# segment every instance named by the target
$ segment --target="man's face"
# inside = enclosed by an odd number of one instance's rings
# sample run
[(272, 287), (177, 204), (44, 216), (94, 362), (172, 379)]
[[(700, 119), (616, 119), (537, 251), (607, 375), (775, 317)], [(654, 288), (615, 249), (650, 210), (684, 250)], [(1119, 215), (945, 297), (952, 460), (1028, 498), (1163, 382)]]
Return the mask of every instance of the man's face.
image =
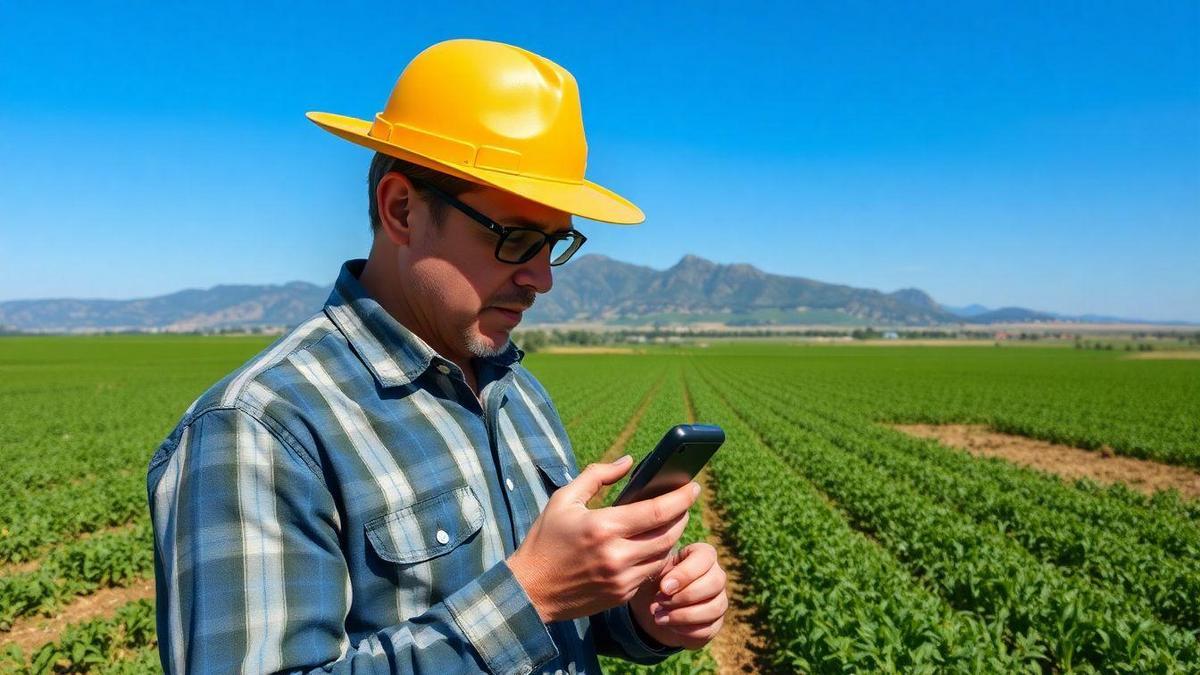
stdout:
[[(435, 348), (451, 359), (499, 354), (507, 347), (510, 334), (534, 300), (535, 294), (548, 292), (552, 286), (549, 247), (545, 246), (530, 260), (521, 264), (507, 264), (496, 259), (495, 250), (499, 236), (454, 207), (443, 204), (441, 227), (434, 227), (427, 204), (413, 213), (413, 237), (408, 253), (409, 273), (416, 292), (408, 294), (422, 318), (423, 328), (432, 334)], [(535, 227), (549, 233), (571, 229), (570, 215), (496, 189), (482, 187), (478, 190), (461, 195), (459, 199), (502, 225)]]

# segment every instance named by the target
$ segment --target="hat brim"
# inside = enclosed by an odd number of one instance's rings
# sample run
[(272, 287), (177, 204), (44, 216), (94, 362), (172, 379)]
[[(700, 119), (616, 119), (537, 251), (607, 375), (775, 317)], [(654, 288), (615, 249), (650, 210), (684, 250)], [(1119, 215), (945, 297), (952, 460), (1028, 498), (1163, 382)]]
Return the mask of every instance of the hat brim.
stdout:
[(588, 219), (615, 224), (638, 224), (645, 220), (643, 212), (628, 200), (601, 186), (586, 180), (579, 183), (571, 183), (518, 175), (470, 166), (449, 164), (370, 136), (371, 123), (365, 120), (324, 112), (308, 112), (305, 116), (324, 130), (358, 145), (467, 180), (488, 185), (517, 195), (548, 207)]

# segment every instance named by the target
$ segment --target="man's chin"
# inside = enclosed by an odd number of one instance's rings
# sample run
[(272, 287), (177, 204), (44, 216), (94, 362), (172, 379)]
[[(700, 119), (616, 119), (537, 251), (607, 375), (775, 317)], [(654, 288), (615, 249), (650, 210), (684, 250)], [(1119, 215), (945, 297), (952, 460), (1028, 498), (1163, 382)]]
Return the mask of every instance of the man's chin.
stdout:
[(506, 330), (487, 331), (469, 330), (466, 337), (468, 351), (473, 355), (480, 358), (489, 358), (500, 354), (507, 350), (510, 342), (510, 331)]

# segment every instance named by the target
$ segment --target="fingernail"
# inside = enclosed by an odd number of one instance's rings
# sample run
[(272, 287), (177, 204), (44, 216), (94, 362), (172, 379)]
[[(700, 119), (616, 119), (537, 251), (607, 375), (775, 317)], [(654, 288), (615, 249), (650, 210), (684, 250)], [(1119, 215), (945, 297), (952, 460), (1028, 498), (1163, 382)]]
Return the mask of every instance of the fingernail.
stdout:
[(679, 585), (679, 583), (676, 579), (672, 578), (667, 578), (662, 585), (663, 592), (667, 593), (671, 593), (677, 589)]
[(667, 615), (664, 611), (664, 613), (656, 614), (654, 618), (656, 624), (660, 624), (659, 625), (667, 623), (668, 619)]
[(622, 464), (632, 459), (631, 454), (626, 454), (621, 457), (614, 463), (618, 464)]
[(693, 496), (698, 496), (701, 490), (701, 486), (697, 483), (693, 482), (692, 484), (693, 486), (692, 490), (693, 492)]

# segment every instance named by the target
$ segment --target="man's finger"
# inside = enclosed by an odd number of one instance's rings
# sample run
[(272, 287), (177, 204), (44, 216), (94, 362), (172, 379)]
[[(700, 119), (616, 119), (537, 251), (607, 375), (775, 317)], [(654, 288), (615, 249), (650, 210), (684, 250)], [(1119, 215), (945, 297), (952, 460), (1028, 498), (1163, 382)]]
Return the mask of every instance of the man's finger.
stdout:
[(683, 513), (688, 511), (699, 493), (700, 485), (694, 481), (657, 497), (619, 506), (606, 507), (619, 524), (618, 532), (620, 536), (627, 537), (656, 528), (673, 521)]
[(656, 579), (660, 577), (663, 563), (661, 559), (650, 558), (638, 562), (628, 567), (631, 572), (636, 573), (635, 578), (639, 579), (639, 587), (642, 583), (641, 580), (652, 579)]
[[(676, 545), (685, 528), (690, 516), (686, 510), (673, 521), (665, 525), (637, 535), (628, 540), (631, 545), (629, 549), (631, 555), (636, 556), (640, 561), (647, 560), (657, 560), (661, 563), (673, 563), (673, 556), (672, 547)], [(661, 572), (665, 575), (667, 567)]]
[(653, 528), (625, 537), (628, 541), (639, 543), (648, 542), (652, 542), (682, 522), (685, 526), (687, 521), (690, 517), (690, 510), (683, 512), (668, 522)]
[(723, 616), (728, 607), (728, 599), (726, 594), (718, 593), (717, 595), (701, 603), (670, 609), (662, 608), (654, 615), (657, 624), (660, 616), (666, 619), (661, 625), (679, 625), (711, 623)]
[(603, 486), (613, 484), (620, 480), (632, 466), (632, 457), (627, 454), (612, 462), (606, 462), (590, 464), (575, 478), (566, 485), (556, 491), (552, 498), (564, 499), (586, 505), (590, 499), (598, 493)]
[(688, 649), (696, 649), (701, 647), (712, 639), (720, 630), (723, 624), (723, 617), (715, 622), (708, 622), (697, 624), (691, 624), (679, 625), (669, 624), (663, 627), (686, 641), (682, 646)]
[[(706, 601), (726, 590), (726, 575), (718, 566), (714, 566), (706, 574), (668, 596), (662, 594), (663, 599), (660, 604), (663, 608), (670, 609), (695, 604)], [(661, 576), (665, 578), (670, 571), (665, 569)]]
[(679, 560), (670, 573), (666, 575), (660, 583), (660, 590), (667, 595), (677, 592), (703, 576), (717, 563), (716, 549), (707, 543), (698, 542), (689, 545), (680, 551)]

